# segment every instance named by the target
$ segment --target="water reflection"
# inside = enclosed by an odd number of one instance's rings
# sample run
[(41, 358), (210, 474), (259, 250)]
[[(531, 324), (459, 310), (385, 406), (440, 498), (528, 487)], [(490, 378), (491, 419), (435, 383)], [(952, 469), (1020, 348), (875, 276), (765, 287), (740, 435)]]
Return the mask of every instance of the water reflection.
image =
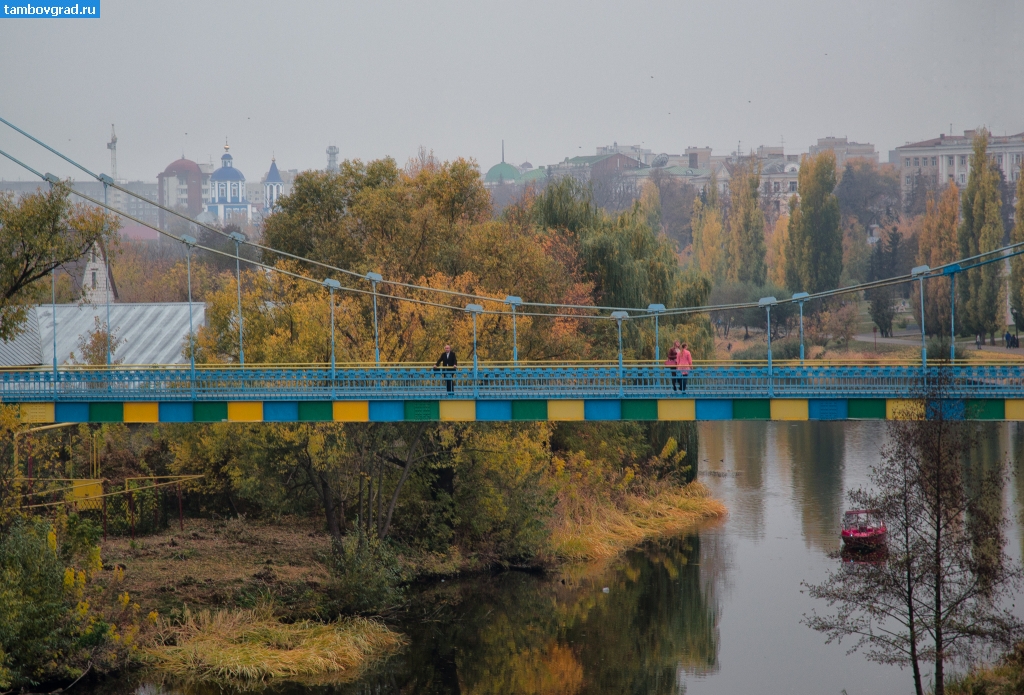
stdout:
[(835, 530), (844, 505), (845, 440), (846, 424), (842, 422), (790, 422), (779, 427), (785, 434), (788, 446), (794, 496), (799, 502), (803, 537), (808, 546), (824, 550), (835, 549), (837, 542)]

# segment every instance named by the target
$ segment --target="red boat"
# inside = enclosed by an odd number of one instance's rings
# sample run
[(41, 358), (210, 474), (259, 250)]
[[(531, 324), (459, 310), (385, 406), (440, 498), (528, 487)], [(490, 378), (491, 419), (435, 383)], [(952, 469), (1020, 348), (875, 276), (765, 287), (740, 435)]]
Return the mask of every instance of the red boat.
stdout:
[(877, 510), (868, 509), (866, 510), (850, 510), (844, 513), (843, 526), (841, 535), (845, 549), (860, 551), (872, 551), (885, 547), (887, 532), (885, 524)]

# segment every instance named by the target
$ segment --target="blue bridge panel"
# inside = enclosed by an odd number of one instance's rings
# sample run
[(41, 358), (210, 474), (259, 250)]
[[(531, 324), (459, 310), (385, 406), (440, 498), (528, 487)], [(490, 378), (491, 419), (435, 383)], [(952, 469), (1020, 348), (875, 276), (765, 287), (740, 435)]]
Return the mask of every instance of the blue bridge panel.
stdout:
[(481, 401), (476, 401), (476, 421), (511, 421), (512, 417), (512, 402), (507, 400), (491, 401)]
[(966, 407), (963, 400), (944, 399), (942, 400), (929, 400), (927, 404), (926, 415), (927, 419), (939, 419), (940, 417), (945, 420), (965, 420)]
[(299, 406), (298, 402), (283, 401), (265, 401), (263, 407), (263, 420), (266, 422), (297, 422), (299, 418)]
[(584, 419), (590, 421), (612, 421), (621, 419), (621, 400), (586, 400), (584, 403)]
[(731, 420), (733, 417), (733, 409), (732, 400), (696, 400), (696, 420)]
[(405, 406), (404, 401), (369, 401), (369, 422), (401, 422), (405, 420)]
[(55, 422), (59, 423), (64, 422), (89, 422), (89, 403), (63, 403), (59, 402), (55, 404)]
[(190, 402), (160, 402), (158, 408), (158, 418), (160, 422), (177, 423), (186, 423), (193, 422), (193, 404)]
[(848, 416), (848, 404), (846, 399), (809, 399), (808, 404), (808, 420), (846, 420)]

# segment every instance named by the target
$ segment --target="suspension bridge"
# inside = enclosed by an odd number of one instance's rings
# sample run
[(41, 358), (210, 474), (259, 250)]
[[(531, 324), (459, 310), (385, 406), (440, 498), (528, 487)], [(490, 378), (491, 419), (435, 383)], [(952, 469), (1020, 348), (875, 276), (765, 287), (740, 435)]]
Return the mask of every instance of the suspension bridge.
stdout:
[[(811, 294), (802, 291), (788, 298), (765, 297), (756, 302), (714, 306), (671, 307), (653, 303), (644, 308), (536, 303), (515, 296), (491, 297), (388, 280), (373, 272), (363, 274), (280, 251), (201, 223), (161, 204), (143, 201), (233, 242), (235, 254), (200, 245), (195, 238), (171, 233), (74, 190), (72, 194), (181, 243), (188, 263), (190, 335), (195, 336), (192, 320), (191, 255), (197, 250), (234, 259), (238, 289), (238, 365), (196, 365), (193, 347), (189, 365), (125, 366), (113, 364), (108, 345), (106, 366), (88, 368), (57, 365), (55, 322), (53, 368), (0, 369), (0, 402), (20, 405), (23, 421), (41, 423), (82, 422), (299, 422), (502, 421), (727, 420), (731, 419), (812, 420), (875, 419), (927, 416), (938, 411), (946, 416), (990, 420), (1024, 420), (1024, 364), (971, 364), (951, 358), (944, 364), (929, 363), (923, 329), (925, 282), (949, 278), (951, 329), (955, 327), (956, 275), (1024, 253), (1024, 243), (1009, 245), (938, 267), (919, 266), (902, 276)], [(803, 361), (803, 303), (907, 282), (920, 282), (922, 339), (919, 363), (847, 364)], [(330, 365), (245, 365), (240, 269), (242, 264), (320, 285), (330, 296)], [(770, 329), (772, 308), (790, 302), (800, 308), (800, 361), (773, 362), (769, 329), (766, 363), (695, 363), (685, 374), (686, 391), (676, 390), (680, 373), (661, 364), (657, 346), (659, 318), (750, 308), (763, 308)], [(387, 364), (380, 361), (377, 303), (378, 297), (469, 313), (473, 320), (473, 365), (446, 372), (420, 364)], [(518, 361), (516, 316), (617, 322), (618, 356), (617, 362), (531, 363)], [(372, 297), (375, 362), (369, 365), (336, 365), (334, 296), (338, 291)], [(480, 362), (477, 357), (477, 317), (487, 314), (510, 315), (513, 338), (512, 363)], [(654, 361), (623, 360), (622, 322), (652, 320), (655, 334)], [(239, 256), (241, 244), (353, 279), (364, 286), (344, 286), (335, 278), (320, 279)], [(139, 197), (106, 175), (96, 174), (1, 117), (0, 122), (121, 194)], [(0, 154), (52, 185), (61, 182), (0, 150)], [(941, 401), (929, 401), (927, 394), (941, 393)], [(408, 296), (411, 290), (432, 298)]]

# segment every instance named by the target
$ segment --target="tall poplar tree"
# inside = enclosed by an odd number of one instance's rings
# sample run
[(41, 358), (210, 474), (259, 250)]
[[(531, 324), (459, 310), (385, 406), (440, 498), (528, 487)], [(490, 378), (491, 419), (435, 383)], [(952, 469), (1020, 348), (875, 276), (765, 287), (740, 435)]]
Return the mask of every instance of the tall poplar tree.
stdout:
[[(975, 136), (967, 186), (962, 195), (961, 208), (962, 216), (958, 236), (960, 257), (972, 257), (1001, 246), (1004, 230), (1001, 214), (1001, 176), (998, 166), (987, 155), (988, 132), (983, 129)], [(957, 279), (958, 323), (969, 335), (994, 335), (1002, 326), (1000, 263), (991, 263), (962, 274)]]
[[(1019, 330), (1024, 328), (1024, 255), (1019, 255), (1011, 258), (1011, 270), (1009, 291), (1011, 307), (1014, 311), (1015, 326)], [(1011, 243), (1015, 244), (1024, 242), (1024, 175), (1018, 179), (1016, 190), (1017, 199), (1013, 229), (1011, 231)]]
[[(917, 264), (938, 267), (956, 260), (958, 251), (957, 232), (960, 201), (960, 192), (957, 186), (951, 182), (937, 201), (930, 195), (927, 201), (925, 214), (923, 218), (918, 247)], [(925, 328), (929, 335), (948, 335), (950, 328), (950, 282), (944, 279), (933, 279), (925, 282)], [(919, 306), (919, 283), (913, 283), (913, 306)], [(907, 269), (898, 269), (905, 273)]]
[(694, 200), (692, 221), (693, 239), (692, 246), (694, 259), (698, 268), (713, 282), (720, 280), (725, 262), (725, 248), (724, 229), (718, 196), (717, 179), (712, 172), (711, 180), (700, 196)]
[(835, 155), (830, 151), (825, 151), (815, 156), (805, 158), (798, 176), (799, 201), (795, 206), (791, 204), (786, 277), (788, 288), (794, 291), (820, 292), (838, 287), (842, 270), (842, 236), (839, 205), (834, 191), (836, 184)]
[(737, 168), (730, 182), (731, 206), (729, 218), (730, 263), (728, 269), (729, 280), (764, 286), (767, 276), (765, 232), (765, 219), (759, 203), (760, 173), (751, 164)]

